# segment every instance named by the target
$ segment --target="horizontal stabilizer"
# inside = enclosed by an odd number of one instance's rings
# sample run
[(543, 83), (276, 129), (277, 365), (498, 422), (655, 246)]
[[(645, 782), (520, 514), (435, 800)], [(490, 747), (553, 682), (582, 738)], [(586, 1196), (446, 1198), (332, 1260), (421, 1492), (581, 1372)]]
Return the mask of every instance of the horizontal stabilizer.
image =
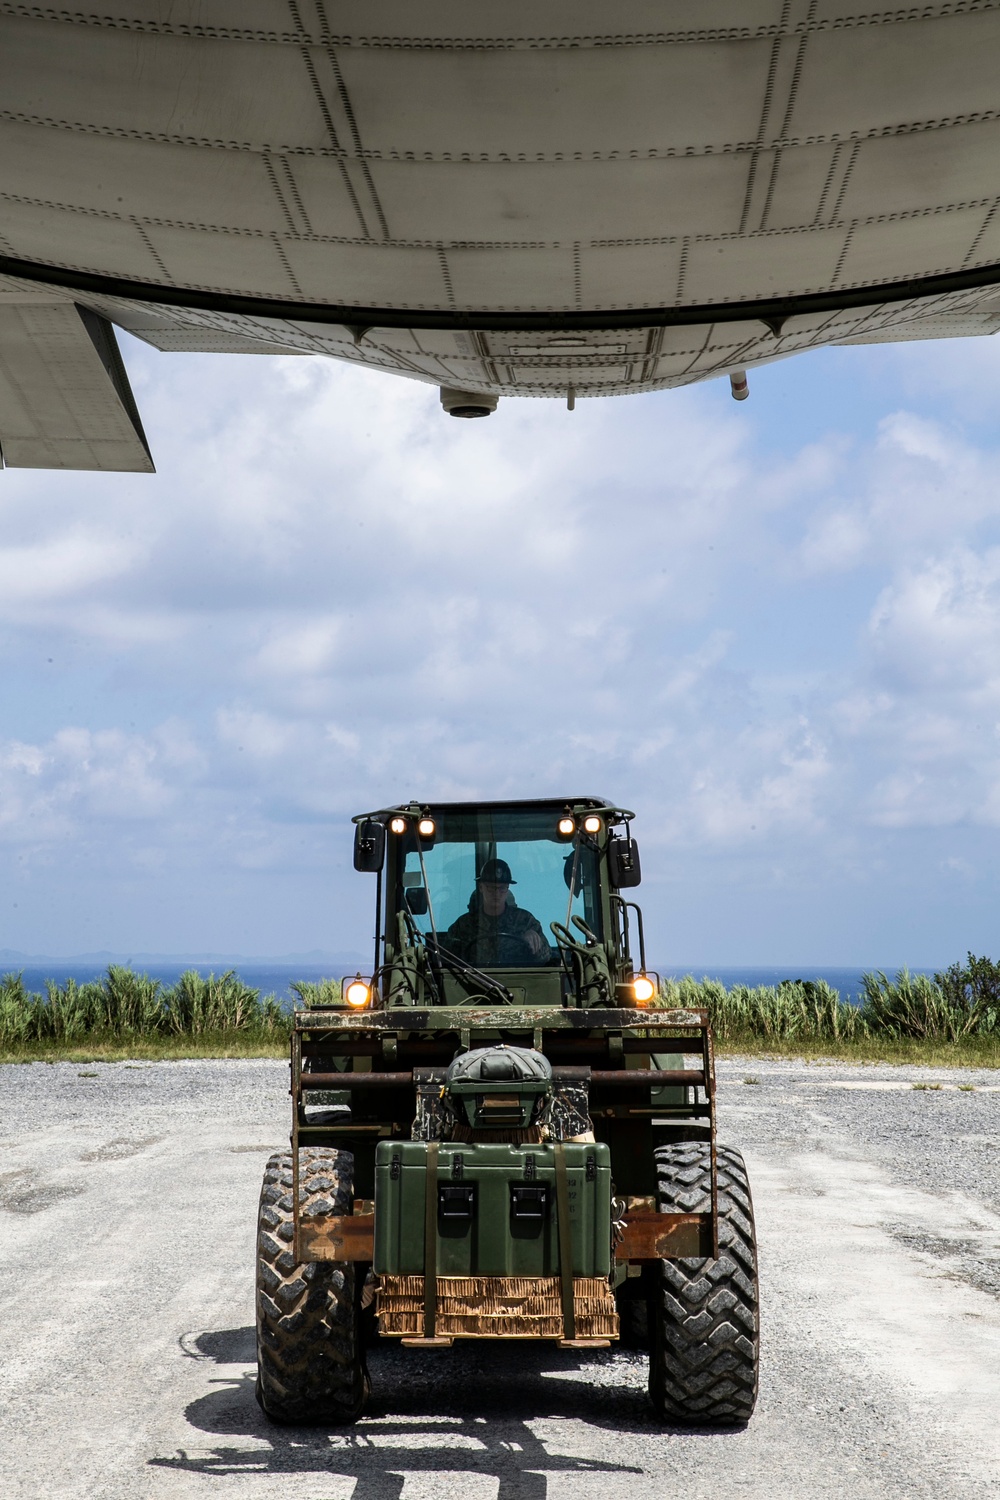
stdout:
[(112, 325), (104, 318), (69, 301), (28, 300), (13, 302), (0, 300), (0, 451), (6, 467), (153, 473), (154, 467)]

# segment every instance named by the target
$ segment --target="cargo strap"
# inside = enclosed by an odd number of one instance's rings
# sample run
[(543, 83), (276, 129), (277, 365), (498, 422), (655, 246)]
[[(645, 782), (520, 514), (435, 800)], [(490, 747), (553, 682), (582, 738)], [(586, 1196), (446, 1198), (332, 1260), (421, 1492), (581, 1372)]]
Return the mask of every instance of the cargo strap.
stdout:
[(570, 1220), (569, 1189), (565, 1145), (557, 1142), (554, 1147), (554, 1156), (561, 1295), (563, 1320), (563, 1339), (574, 1340), (576, 1336), (574, 1298), (573, 1263), (573, 1250)]
[(427, 1144), (425, 1186), (424, 1283), (424, 1326), (423, 1335), (425, 1339), (434, 1339), (436, 1334), (437, 1297), (438, 1161), (439, 1142), (430, 1140)]

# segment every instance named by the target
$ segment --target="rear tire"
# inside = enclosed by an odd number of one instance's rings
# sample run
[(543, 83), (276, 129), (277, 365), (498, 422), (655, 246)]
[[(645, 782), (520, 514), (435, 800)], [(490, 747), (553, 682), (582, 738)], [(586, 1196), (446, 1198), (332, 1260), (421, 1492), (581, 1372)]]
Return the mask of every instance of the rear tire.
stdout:
[[(273, 1155), (267, 1163), (260, 1201), (257, 1246), (257, 1400), (268, 1417), (281, 1424), (321, 1425), (352, 1422), (363, 1408), (369, 1389), (359, 1329), (354, 1266), (325, 1262), (295, 1262), (293, 1245), (292, 1154), (286, 1152)], [(353, 1158), (350, 1153), (327, 1148), (306, 1148), (299, 1151), (299, 1213), (304, 1218), (351, 1214), (353, 1205)]]
[[(740, 1153), (729, 1147), (717, 1148), (719, 1259), (666, 1260), (651, 1268), (649, 1305), (651, 1344), (649, 1390), (652, 1403), (660, 1419), (685, 1424), (728, 1426), (744, 1424), (753, 1413), (758, 1387), (758, 1290), (753, 1210), (745, 1167)], [(707, 1142), (685, 1142), (659, 1148), (655, 1153), (659, 1211), (695, 1213), (710, 1211), (710, 1148)]]

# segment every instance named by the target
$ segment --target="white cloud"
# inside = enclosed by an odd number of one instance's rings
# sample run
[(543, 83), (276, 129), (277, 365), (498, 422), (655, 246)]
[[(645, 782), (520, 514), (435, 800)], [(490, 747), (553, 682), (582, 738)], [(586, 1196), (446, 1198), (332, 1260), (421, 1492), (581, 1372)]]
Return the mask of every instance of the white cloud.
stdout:
[(91, 731), (81, 727), (65, 727), (43, 743), (27, 744), (14, 741), (0, 745), (0, 828), (4, 842), (37, 847), (56, 846), (83, 833), (94, 825), (129, 823), (134, 820), (157, 820), (170, 810), (175, 794), (160, 771), (161, 752), (155, 738), (127, 735), (118, 730)]
[(336, 616), (321, 617), (302, 623), (298, 623), (287, 628), (275, 627), (257, 653), (256, 664), (263, 673), (279, 676), (311, 676), (330, 670), (336, 658), (338, 642), (343, 632), (343, 622)]
[(907, 568), (880, 594), (869, 626), (881, 673), (921, 686), (948, 690), (971, 689), (978, 697), (992, 700), (1000, 695), (1000, 548), (991, 548), (980, 555), (967, 548), (956, 548), (915, 568)]
[(870, 527), (860, 512), (834, 511), (818, 518), (805, 534), (800, 553), (802, 563), (808, 572), (815, 573), (844, 570), (855, 566), (864, 559), (871, 539)]
[(274, 910), (276, 881), (288, 892), (286, 949), (332, 939), (295, 929), (316, 888), (335, 906), (354, 901), (337, 870), (348, 859), (349, 814), (405, 796), (556, 795), (580, 789), (618, 796), (645, 816), (660, 864), (742, 871), (748, 891), (814, 867), (817, 847), (852, 880), (866, 842), (900, 830), (1000, 824), (1000, 501), (993, 450), (944, 419), (879, 407), (863, 428), (799, 442), (779, 413), (732, 413), (722, 386), (567, 411), (550, 402), (503, 403), (490, 422), (461, 423), (440, 414), (435, 390), (318, 361), (163, 357), (129, 350), (161, 474), (156, 479), (7, 473), (0, 522), (0, 593), (7, 688), (0, 730), (0, 836), (35, 859), (79, 858), (82, 867), (143, 871), (179, 932), (191, 890), (211, 891), (218, 922), (253, 921), (246, 894), (218, 897), (232, 871), (262, 874), (256, 911)]
[(297, 726), (285, 719), (280, 719), (270, 714), (233, 707), (220, 709), (216, 717), (219, 738), (258, 759), (271, 761), (285, 752), (296, 742)]
[(818, 574), (874, 565), (893, 568), (904, 562), (915, 566), (932, 550), (951, 548), (957, 539), (973, 541), (983, 528), (1000, 522), (1000, 487), (995, 450), (974, 446), (958, 427), (911, 412), (897, 410), (878, 421), (875, 442), (855, 452), (850, 470), (840, 465), (831, 499), (821, 501), (808, 522), (795, 558), (808, 573)]
[(680, 809), (688, 841), (695, 843), (704, 839), (728, 848), (758, 841), (757, 835), (791, 831), (801, 837), (813, 837), (824, 829), (823, 786), (831, 771), (827, 751), (806, 724), (775, 725), (738, 736), (725, 753), (721, 744), (712, 745), (713, 754), (704, 767), (693, 772)]
[(123, 539), (103, 535), (79, 525), (66, 532), (51, 536), (34, 545), (9, 545), (0, 550), (0, 610), (7, 619), (23, 618), (35, 606), (71, 600), (80, 594), (123, 575), (138, 562), (138, 548)]

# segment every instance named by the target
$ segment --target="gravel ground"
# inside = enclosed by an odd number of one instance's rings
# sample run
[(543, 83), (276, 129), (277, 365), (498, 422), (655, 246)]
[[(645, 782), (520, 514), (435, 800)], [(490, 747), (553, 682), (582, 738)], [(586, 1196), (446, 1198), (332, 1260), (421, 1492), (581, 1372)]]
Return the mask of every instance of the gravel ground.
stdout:
[(291, 1497), (301, 1500), (648, 1500), (674, 1488), (689, 1500), (736, 1494), (752, 1497), (996, 1497), (1000, 1491), (1000, 1074), (735, 1059), (720, 1066), (720, 1135), (745, 1152), (755, 1195), (762, 1262), (763, 1354), (761, 1403), (745, 1431), (721, 1433), (658, 1429), (645, 1405), (645, 1356), (627, 1348), (582, 1357), (540, 1346), (471, 1345), (433, 1354), (378, 1347), (371, 1360), (375, 1399), (357, 1427), (331, 1433), (271, 1427), (253, 1400), (252, 1270), (255, 1205), (264, 1158), (287, 1138), (287, 1070), (262, 1061), (0, 1067), (0, 1347), (3, 1351), (0, 1480), (4, 1497), (151, 1497)]

